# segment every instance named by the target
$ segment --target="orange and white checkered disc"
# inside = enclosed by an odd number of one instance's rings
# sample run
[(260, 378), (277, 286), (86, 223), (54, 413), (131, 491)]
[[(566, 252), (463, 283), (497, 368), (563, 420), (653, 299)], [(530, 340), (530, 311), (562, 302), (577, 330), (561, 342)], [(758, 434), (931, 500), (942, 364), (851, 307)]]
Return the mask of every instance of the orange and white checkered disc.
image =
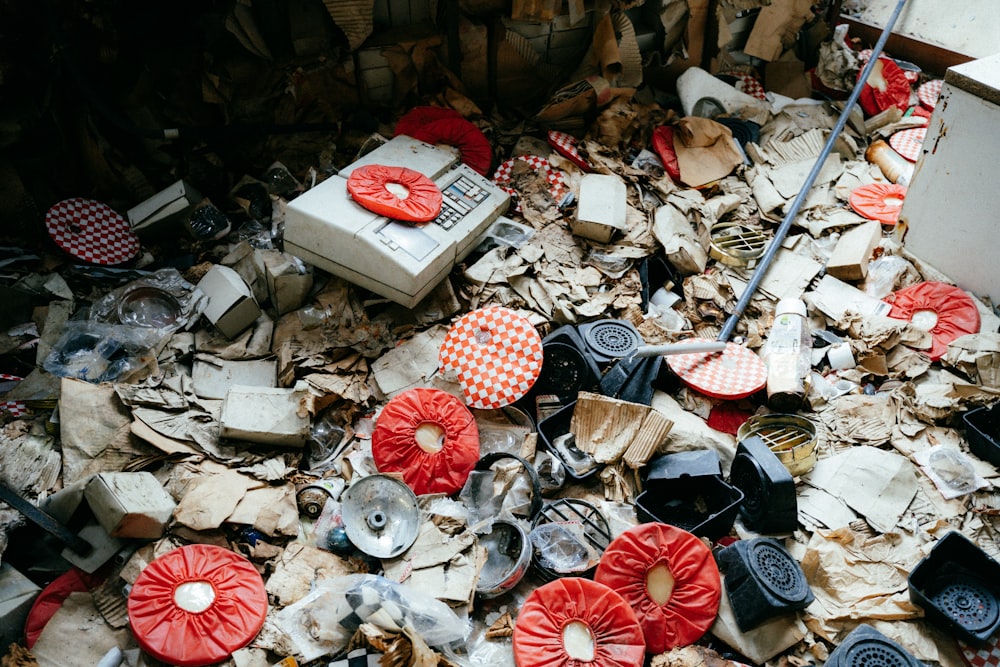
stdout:
[(541, 337), (529, 320), (512, 310), (497, 305), (472, 311), (462, 316), (449, 330), (440, 351), (439, 361), (443, 369), (456, 372), (468, 405), (480, 409), (495, 409), (512, 404), (528, 392), (541, 372), (543, 353)]
[[(738, 344), (729, 342), (722, 352), (702, 352), (670, 355), (665, 358), (669, 367), (688, 386), (710, 397), (731, 400), (744, 398), (765, 387), (767, 378), (766, 366), (759, 356), (751, 350)], [(690, 339), (679, 343), (705, 342), (699, 339)]]

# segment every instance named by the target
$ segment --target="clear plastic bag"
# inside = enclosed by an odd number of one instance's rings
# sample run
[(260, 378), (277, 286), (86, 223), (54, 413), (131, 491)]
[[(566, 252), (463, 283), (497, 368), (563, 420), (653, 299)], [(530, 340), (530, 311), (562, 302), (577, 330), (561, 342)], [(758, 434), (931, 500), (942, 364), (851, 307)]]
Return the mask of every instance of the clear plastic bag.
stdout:
[(105, 294), (91, 306), (88, 319), (107, 324), (118, 324), (156, 329), (165, 335), (184, 329), (189, 329), (198, 319), (207, 304), (207, 296), (183, 278), (176, 269), (166, 268), (145, 275)]
[(464, 642), (471, 632), (471, 625), (468, 619), (459, 618), (444, 602), (380, 576), (367, 574), (352, 574), (317, 582), (315, 589), (302, 599), (279, 612), (275, 617), (275, 623), (295, 644), (298, 651), (306, 662), (344, 649), (351, 637), (362, 623), (370, 623), (388, 632), (398, 632), (407, 626), (431, 646), (442, 646), (456, 642)]
[(887, 296), (894, 290), (900, 279), (911, 266), (908, 260), (900, 256), (885, 254), (869, 263), (867, 275), (864, 286), (864, 291), (870, 296), (881, 299)]
[(90, 320), (67, 322), (62, 335), (42, 364), (44, 369), (55, 376), (70, 377), (96, 383), (117, 381), (131, 376), (154, 363), (156, 358), (153, 348), (164, 340), (163, 332), (158, 329), (107, 324)]

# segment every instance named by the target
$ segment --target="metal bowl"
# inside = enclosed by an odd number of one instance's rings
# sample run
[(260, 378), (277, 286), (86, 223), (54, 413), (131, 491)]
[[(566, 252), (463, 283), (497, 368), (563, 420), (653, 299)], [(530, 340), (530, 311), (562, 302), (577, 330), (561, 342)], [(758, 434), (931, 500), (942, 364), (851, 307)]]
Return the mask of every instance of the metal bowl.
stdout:
[(177, 299), (164, 290), (150, 286), (138, 286), (124, 292), (119, 301), (117, 309), (118, 320), (121, 324), (153, 328), (162, 328), (171, 326), (176, 323), (181, 314), (182, 308)]

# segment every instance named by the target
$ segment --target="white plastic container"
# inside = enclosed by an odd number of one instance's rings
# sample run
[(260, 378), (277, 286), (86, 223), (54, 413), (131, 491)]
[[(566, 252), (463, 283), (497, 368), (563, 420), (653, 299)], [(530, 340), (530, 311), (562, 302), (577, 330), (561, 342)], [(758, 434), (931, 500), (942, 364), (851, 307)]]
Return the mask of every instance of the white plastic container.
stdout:
[(799, 299), (783, 299), (778, 302), (772, 327), (761, 355), (768, 369), (767, 385), (768, 407), (779, 412), (793, 412), (800, 408), (807, 391), (806, 379), (811, 371), (811, 351), (812, 341), (805, 304)]

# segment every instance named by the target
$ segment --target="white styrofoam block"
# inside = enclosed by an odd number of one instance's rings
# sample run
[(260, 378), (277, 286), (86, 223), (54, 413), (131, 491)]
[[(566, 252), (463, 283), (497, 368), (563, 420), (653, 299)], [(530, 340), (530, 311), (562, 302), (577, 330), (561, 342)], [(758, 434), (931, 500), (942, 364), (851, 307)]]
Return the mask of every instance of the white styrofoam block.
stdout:
[(161, 538), (177, 504), (153, 474), (148, 472), (106, 472), (95, 475), (87, 484), (83, 494), (91, 510), (103, 529), (113, 537), (145, 539), (156, 539)]
[(299, 383), (293, 388), (272, 388), (236, 385), (231, 387), (224, 400), (221, 413), (221, 433), (222, 437), (269, 445), (303, 447), (310, 433), (310, 420), (308, 414), (301, 411), (301, 402), (308, 390), (304, 383)]
[(608, 242), (615, 231), (625, 229), (627, 214), (627, 200), (626, 185), (620, 177), (614, 174), (585, 174), (580, 182), (580, 192), (576, 217), (572, 226), (574, 234), (602, 242)]

